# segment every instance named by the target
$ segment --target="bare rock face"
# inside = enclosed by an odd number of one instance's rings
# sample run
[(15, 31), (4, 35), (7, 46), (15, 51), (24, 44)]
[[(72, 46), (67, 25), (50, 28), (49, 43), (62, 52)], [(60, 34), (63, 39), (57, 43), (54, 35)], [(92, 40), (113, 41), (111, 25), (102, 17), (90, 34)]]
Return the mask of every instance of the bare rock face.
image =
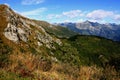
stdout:
[(61, 43), (60, 39), (57, 39), (55, 40), (57, 44), (62, 45), (62, 41)]
[[(40, 46), (44, 45), (49, 48), (56, 48), (53, 45), (53, 43), (56, 43), (60, 45), (62, 44), (60, 40), (56, 38), (54, 38), (47, 33), (44, 29), (43, 27), (42, 27), (33, 20), (26, 18), (18, 14), (13, 11), (8, 6), (4, 5), (1, 6), (5, 9), (2, 9), (1, 13), (0, 11), (0, 18), (1, 16), (5, 18), (7, 26), (5, 26), (3, 33), (6, 38), (16, 43), (19, 43), (20, 41), (27, 42), (31, 39), (31, 36), (34, 36), (35, 37), (37, 41), (37, 45)], [(34, 37), (32, 40), (34, 41)]]
[(27, 42), (28, 38), (28, 34), (26, 34), (24, 30), (20, 28), (17, 28), (18, 34), (19, 39), (20, 39), (25, 42)]
[(40, 42), (46, 45), (46, 47), (50, 48), (50, 46), (51, 48), (52, 38), (47, 35), (44, 35), (40, 33), (39, 34), (38, 32), (37, 37), (39, 41)]
[(7, 17), (8, 22), (7, 26), (4, 30), (4, 34), (7, 39), (8, 37), (8, 39), (13, 41), (14, 42), (19, 42), (21, 40), (25, 42), (27, 42), (28, 38), (29, 35), (31, 31), (30, 32), (30, 27), (26, 24), (21, 21), (19, 17), (12, 16), (14, 17), (11, 16), (9, 17)]
[(8, 37), (8, 39), (13, 41), (16, 42), (19, 40), (17, 34), (16, 35), (17, 28), (13, 25), (9, 23), (8, 24), (6, 28), (5, 27), (4, 34), (7, 39)]

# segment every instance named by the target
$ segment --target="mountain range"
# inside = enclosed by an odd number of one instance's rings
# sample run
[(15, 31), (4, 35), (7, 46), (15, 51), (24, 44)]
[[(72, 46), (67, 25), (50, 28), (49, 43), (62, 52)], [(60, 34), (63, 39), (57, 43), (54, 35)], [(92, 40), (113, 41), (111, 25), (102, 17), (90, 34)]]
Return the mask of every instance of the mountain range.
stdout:
[(69, 22), (63, 23), (59, 23), (55, 25), (58, 25), (63, 26), (68, 28), (69, 29), (82, 35), (91, 35), (103, 37), (109, 39), (116, 41), (120, 41), (120, 24), (111, 23), (101, 24), (97, 22), (84, 21), (86, 22), (76, 23)]
[[(45, 21), (40, 21), (27, 18), (19, 14), (14, 11), (9, 7), (6, 5), (1, 4), (0, 7), (0, 80), (119, 80), (120, 78), (120, 43), (115, 41), (104, 38), (103, 37), (87, 35), (81, 35), (76, 32), (73, 31), (68, 28), (56, 25), (51, 24)], [(89, 33), (93, 33), (98, 28), (89, 28), (89, 24), (93, 26), (92, 22), (86, 21), (88, 22), (84, 22), (85, 25), (89, 23), (88, 28), (84, 28), (84, 24), (82, 29), (86, 29), (94, 31)], [(115, 31), (120, 29), (118, 25), (118, 29), (113, 28)], [(96, 23), (96, 25), (100, 25), (102, 24)], [(116, 36), (115, 39), (119, 40)], [(70, 25), (74, 23), (69, 23)], [(80, 24), (78, 24), (78, 28)], [(74, 31), (74, 27), (70, 27), (73, 28)], [(105, 27), (106, 31), (107, 31), (108, 27), (107, 30)], [(95, 27), (95, 22), (94, 25)], [(99, 32), (99, 27), (98, 30)], [(109, 29), (108, 32), (109, 34)]]

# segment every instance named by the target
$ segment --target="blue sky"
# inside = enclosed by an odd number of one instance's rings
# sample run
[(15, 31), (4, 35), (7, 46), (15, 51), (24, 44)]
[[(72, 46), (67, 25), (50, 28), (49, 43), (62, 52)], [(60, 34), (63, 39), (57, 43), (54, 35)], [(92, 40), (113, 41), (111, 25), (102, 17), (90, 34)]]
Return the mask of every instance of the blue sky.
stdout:
[(34, 19), (47, 21), (51, 23), (60, 22), (80, 22), (88, 20), (95, 22), (106, 23), (120, 23), (120, 0), (0, 0), (0, 4), (6, 4), (10, 6), (10, 7), (18, 13), (19, 13), (27, 17)]

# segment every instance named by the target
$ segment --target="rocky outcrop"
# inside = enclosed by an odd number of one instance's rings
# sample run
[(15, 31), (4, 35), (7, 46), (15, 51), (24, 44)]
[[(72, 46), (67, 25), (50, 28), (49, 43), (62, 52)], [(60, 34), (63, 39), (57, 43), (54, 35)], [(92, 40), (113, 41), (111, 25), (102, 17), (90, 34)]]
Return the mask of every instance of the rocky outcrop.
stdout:
[(19, 42), (21, 40), (25, 42), (27, 42), (28, 38), (28, 33), (24, 32), (26, 31), (24, 30), (23, 29), (18, 27), (18, 28), (14, 25), (10, 23), (9, 22), (7, 26), (4, 30), (4, 33), (5, 37), (9, 39), (10, 40), (14, 41), (15, 42)]
[(38, 33), (37, 31), (37, 36), (36, 34), (38, 41), (38, 45), (45, 44), (43, 45), (47, 45), (45, 46), (49, 48), (54, 48), (55, 49), (55, 47), (53, 45), (54, 41), (55, 42), (60, 45), (62, 44), (60, 40), (58, 39), (53, 39), (49, 34), (45, 33), (46, 34)]
[(8, 39), (13, 41), (16, 42), (18, 41), (18, 38), (16, 33), (17, 29), (13, 24), (12, 26), (9, 22), (6, 28), (5, 27), (4, 34), (7, 39), (8, 37)]

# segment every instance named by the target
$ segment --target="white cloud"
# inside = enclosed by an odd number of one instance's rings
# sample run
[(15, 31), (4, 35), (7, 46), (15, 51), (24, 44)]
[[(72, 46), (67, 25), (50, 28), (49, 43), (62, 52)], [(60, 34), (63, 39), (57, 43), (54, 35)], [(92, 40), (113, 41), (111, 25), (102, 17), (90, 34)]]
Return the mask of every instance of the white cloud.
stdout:
[(57, 18), (61, 18), (62, 16), (63, 15), (55, 14), (50, 14), (46, 16), (48, 17), (46, 18), (50, 19)]
[(70, 18), (74, 18), (84, 16), (84, 12), (83, 14), (81, 10), (70, 10), (72, 11), (63, 12), (60, 14), (48, 14), (47, 17), (48, 19), (52, 19), (63, 18), (67, 18), (65, 17)]
[(83, 16), (83, 14), (81, 10), (70, 10), (72, 11), (64, 12), (63, 11), (62, 15), (66, 16), (70, 18), (73, 18)]
[(39, 9), (31, 10), (32, 11), (21, 12), (21, 14), (26, 16), (30, 16), (33, 15), (31, 16), (35, 15), (39, 15), (43, 12), (47, 10), (47, 8), (37, 8)]
[(46, 0), (22, 0), (22, 4), (25, 5), (33, 5), (42, 3)]
[(87, 19), (93, 22), (98, 22), (105, 23), (113, 21), (112, 22), (120, 21), (120, 14), (118, 14), (114, 11), (98, 10), (95, 10), (86, 14), (86, 18), (89, 18)]
[(114, 19), (118, 21), (120, 20), (120, 14), (118, 14), (114, 16)]
[(110, 17), (114, 15), (115, 14), (111, 11), (99, 10), (95, 10), (91, 12), (86, 15), (87, 18), (97, 20), (101, 20), (107, 17)]

